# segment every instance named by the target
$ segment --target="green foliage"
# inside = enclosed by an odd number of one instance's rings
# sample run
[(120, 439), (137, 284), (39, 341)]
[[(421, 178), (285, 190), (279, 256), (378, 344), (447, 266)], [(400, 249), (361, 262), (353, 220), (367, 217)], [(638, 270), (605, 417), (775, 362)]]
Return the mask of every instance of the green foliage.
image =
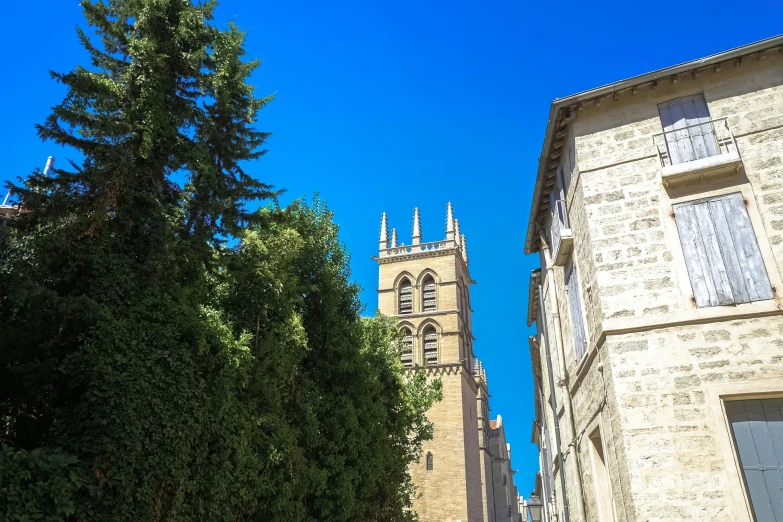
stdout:
[[(100, 46), (79, 30), (93, 65), (55, 76), (69, 91), (38, 131), (42, 137), (81, 151), (85, 162), (47, 177), (35, 172), (15, 192), (23, 199), (25, 211), (0, 244), (0, 443), (0, 521), (41, 520), (63, 521), (410, 520), (411, 484), (406, 470), (432, 431), (423, 414), (439, 396), (438, 383), (427, 385), (422, 374), (405, 381), (398, 361), (399, 341), (395, 326), (384, 318), (362, 319), (357, 287), (349, 282), (348, 258), (330, 213), (321, 202), (250, 212), (246, 204), (276, 196), (272, 188), (246, 175), (241, 164), (261, 157), (267, 134), (254, 129), (256, 114), (271, 98), (256, 98), (247, 80), (257, 63), (243, 61), (243, 34), (233, 25), (223, 32), (209, 24), (215, 3), (180, 0), (82, 1), (86, 20), (100, 38)], [(174, 180), (185, 177), (183, 189)]]

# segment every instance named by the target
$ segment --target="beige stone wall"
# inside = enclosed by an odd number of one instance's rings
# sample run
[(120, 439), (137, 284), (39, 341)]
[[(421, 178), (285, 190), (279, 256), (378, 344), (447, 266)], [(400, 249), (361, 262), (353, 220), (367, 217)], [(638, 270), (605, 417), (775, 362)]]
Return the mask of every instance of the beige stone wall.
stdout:
[[(587, 437), (595, 428), (601, 430), (617, 521), (700, 520), (749, 520), (719, 395), (739, 389), (746, 393), (762, 390), (782, 396), (783, 388), (783, 302), (779, 296), (783, 258), (783, 54), (770, 52), (764, 60), (748, 59), (739, 67), (725, 67), (718, 73), (704, 72), (696, 77), (685, 75), (676, 83), (663, 80), (657, 88), (602, 101), (601, 107), (586, 106), (571, 125), (572, 140), (564, 147), (576, 146), (576, 162), (567, 196), (589, 344), (587, 357), (576, 362), (562, 268), (548, 265), (544, 285), (549, 338), (565, 458), (565, 474), (572, 520), (579, 520), (579, 498), (584, 499), (584, 520), (597, 521), (596, 493)], [(770, 279), (778, 292), (774, 300), (734, 306), (697, 309), (691, 300), (692, 291), (670, 207), (678, 201), (737, 191), (743, 193)], [(662, 182), (652, 136), (662, 131), (657, 105), (669, 99), (703, 92), (713, 118), (727, 117), (745, 167), (737, 173), (668, 190)], [(545, 401), (549, 399), (549, 384), (542, 347), (542, 389)], [(559, 476), (554, 477), (558, 500), (552, 511), (562, 513)], [(545, 403), (542, 414), (554, 437), (552, 413)]]
[(776, 382), (783, 393), (783, 322), (779, 316), (773, 316), (667, 328), (610, 337), (607, 341), (611, 370), (615, 376), (615, 392), (619, 403), (621, 428), (624, 433), (629, 473), (640, 520), (737, 520), (744, 508), (735, 504), (729, 484), (730, 475), (737, 475), (732, 463), (724, 458), (718, 435), (727, 431), (723, 417), (715, 415), (709, 404), (709, 394), (735, 383), (749, 383), (750, 390), (764, 382)]
[[(426, 471), (425, 458), (411, 468), (411, 475), (417, 490), (417, 497), (414, 503), (414, 508), (423, 522), (443, 522), (450, 519), (466, 521), (483, 520), (483, 517), (473, 519), (469, 515), (468, 497), (467, 464), (466, 454), (469, 449), (465, 446), (463, 412), (463, 374), (437, 373), (433, 378), (440, 378), (443, 385), (443, 400), (435, 404), (428, 414), (428, 418), (434, 425), (434, 438), (423, 445), (423, 455), (432, 452), (434, 465), (432, 471)], [(478, 460), (478, 447), (476, 443), (475, 453)], [(479, 498), (478, 510), (482, 509)]]

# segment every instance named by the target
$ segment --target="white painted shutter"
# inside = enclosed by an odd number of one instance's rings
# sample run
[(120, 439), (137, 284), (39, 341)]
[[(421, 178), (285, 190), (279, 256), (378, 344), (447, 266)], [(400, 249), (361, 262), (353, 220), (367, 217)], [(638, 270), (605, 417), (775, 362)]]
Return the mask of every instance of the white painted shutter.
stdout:
[(713, 126), (710, 122), (709, 110), (702, 94), (698, 94), (671, 100), (658, 106), (661, 120), (672, 165), (691, 161), (717, 155), (718, 149)]
[(760, 252), (756, 238), (740, 193), (726, 195), (674, 205), (675, 218), (695, 300), (698, 307), (705, 307), (753, 302), (772, 298), (772, 288)]
[(565, 277), (565, 281), (573, 334), (575, 355), (577, 361), (581, 360), (586, 350), (586, 335), (584, 322), (582, 312), (582, 305), (577, 276), (573, 260), (566, 266)]

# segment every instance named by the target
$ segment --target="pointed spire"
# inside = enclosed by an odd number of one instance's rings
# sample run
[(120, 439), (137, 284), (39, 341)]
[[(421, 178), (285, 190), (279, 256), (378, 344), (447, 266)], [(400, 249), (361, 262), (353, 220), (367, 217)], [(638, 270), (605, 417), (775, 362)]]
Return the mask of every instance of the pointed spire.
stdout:
[(462, 251), (462, 255), (465, 262), (467, 265), (469, 262), (468, 252), (467, 245), (465, 235), (461, 235)]
[(388, 248), (388, 231), (387, 216), (385, 212), (382, 215), (381, 224), (379, 244), (379, 249), (382, 250)]
[(414, 209), (413, 227), (412, 244), (417, 245), (421, 243), (422, 233), (421, 235), (420, 217), (418, 208)]
[(453, 210), (451, 202), (448, 202), (447, 206), (446, 229), (446, 240), (454, 240), (454, 223)]
[(455, 239), (456, 245), (457, 247), (461, 247), (462, 241), (462, 236), (460, 230), (459, 221), (460, 220), (456, 219), (454, 220), (455, 226)]
[(391, 240), (391, 248), (396, 248), (397, 246), (397, 237), (396, 228), (394, 228), (392, 229)]

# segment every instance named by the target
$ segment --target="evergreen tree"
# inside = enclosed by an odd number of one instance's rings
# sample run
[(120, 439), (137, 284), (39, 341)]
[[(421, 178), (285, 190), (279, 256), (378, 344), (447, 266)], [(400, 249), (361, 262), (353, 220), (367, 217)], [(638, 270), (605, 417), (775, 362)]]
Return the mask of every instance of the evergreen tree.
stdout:
[(276, 197), (273, 188), (246, 175), (241, 165), (262, 155), (267, 134), (255, 129), (256, 114), (271, 98), (256, 98), (247, 79), (258, 63), (243, 61), (243, 34), (234, 26), (222, 31), (211, 24), (214, 1), (164, 0), (84, 0), (81, 7), (98, 40), (79, 29), (78, 34), (93, 63), (53, 77), (68, 87), (67, 95), (38, 130), (41, 137), (76, 149), (85, 160), (45, 177), (37, 171), (14, 189), (25, 210), (0, 245), (0, 439), (0, 520), (87, 521), (200, 521), (273, 520), (300, 521), (413, 520), (408, 465), (419, 457), (421, 441), (432, 435), (424, 414), (440, 391), (419, 375), (405, 381), (398, 359), (399, 340), (394, 325), (382, 318), (362, 319), (357, 287), (349, 282), (348, 257), (329, 211), (320, 203), (249, 212), (247, 203)]
[(256, 363), (245, 402), (258, 430), (256, 452), (265, 456), (268, 475), (263, 481), (275, 500), (263, 513), (272, 520), (361, 521), (399, 521), (416, 519), (410, 510), (413, 491), (407, 467), (419, 459), (422, 441), (432, 437), (432, 427), (424, 415), (440, 394), (440, 381), (427, 385), (423, 372), (405, 380), (399, 358), (402, 338), (391, 320), (381, 317), (362, 320), (358, 286), (349, 282), (348, 254), (338, 240), (338, 229), (325, 205), (317, 199), (310, 206), (301, 200), (286, 212), (261, 212), (263, 226), (256, 225), (243, 232), (241, 245), (227, 264), (228, 278), (223, 306), (237, 330), (251, 332), (251, 352)]
[[(38, 130), (41, 137), (79, 150), (85, 161), (46, 178), (36, 173), (14, 190), (23, 198), (25, 211), (6, 250), (0, 270), (0, 327), (5, 341), (0, 355), (0, 417), (8, 421), (0, 438), (20, 455), (35, 452), (28, 465), (51, 454), (77, 482), (79, 517), (100, 520), (229, 520), (234, 476), (231, 466), (236, 457), (227, 431), (242, 432), (242, 406), (235, 397), (247, 379), (248, 352), (241, 335), (234, 335), (217, 310), (208, 307), (220, 251), (206, 249), (246, 216), (242, 202), (270, 195), (269, 188), (244, 175), (238, 163), (258, 156), (266, 135), (252, 129), (254, 114), (267, 101), (255, 99), (246, 81), (255, 64), (241, 63), (242, 35), (234, 27), (223, 33), (210, 25), (214, 3), (183, 0), (82, 1), (85, 18), (101, 40), (98, 46), (84, 30), (78, 33), (92, 60), (92, 66), (53, 76), (68, 88), (67, 96)], [(186, 193), (181, 193), (173, 178), (182, 175), (189, 179)], [(193, 502), (194, 498), (211, 499), (211, 503)]]

